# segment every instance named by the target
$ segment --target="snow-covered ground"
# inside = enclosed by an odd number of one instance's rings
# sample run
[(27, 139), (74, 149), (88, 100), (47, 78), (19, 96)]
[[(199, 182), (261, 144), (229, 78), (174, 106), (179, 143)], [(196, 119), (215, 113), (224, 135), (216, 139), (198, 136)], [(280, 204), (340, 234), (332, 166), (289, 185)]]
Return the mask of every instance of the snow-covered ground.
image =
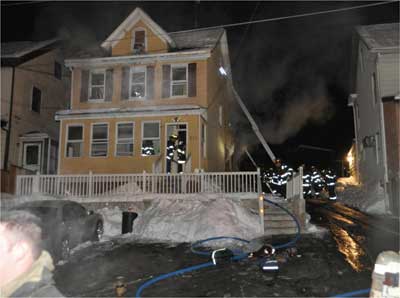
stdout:
[(357, 183), (354, 177), (344, 177), (338, 179), (336, 189), (338, 200), (346, 205), (357, 208), (362, 211), (372, 214), (385, 214), (385, 206), (383, 190), (378, 187), (377, 189), (370, 189), (368, 190)]
[[(229, 199), (222, 198), (217, 200), (193, 200), (165, 199), (153, 200), (148, 208), (140, 210), (133, 210), (139, 214), (138, 218), (134, 221), (132, 234), (126, 236), (130, 236), (140, 239), (148, 239), (160, 241), (177, 242), (191, 242), (211, 237), (220, 236), (230, 236), (251, 239), (260, 236), (260, 223), (258, 215), (252, 213), (247, 209), (239, 205), (239, 203)], [(104, 217), (105, 238), (120, 235), (121, 231), (122, 211), (117, 207), (113, 208), (104, 208), (97, 211)]]

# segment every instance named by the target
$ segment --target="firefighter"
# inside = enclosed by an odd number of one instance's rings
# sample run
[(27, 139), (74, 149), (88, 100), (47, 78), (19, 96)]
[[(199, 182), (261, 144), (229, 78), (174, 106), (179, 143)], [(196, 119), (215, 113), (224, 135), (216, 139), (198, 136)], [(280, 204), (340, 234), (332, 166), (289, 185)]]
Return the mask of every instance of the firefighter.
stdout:
[(272, 180), (271, 182), (273, 186), (273, 189), (278, 193), (284, 197), (286, 197), (286, 185), (288, 181), (291, 177), (292, 175), (293, 169), (288, 167), (287, 165), (282, 163), (281, 159), (277, 158), (275, 161), (275, 170), (272, 176)]
[(183, 140), (179, 140), (178, 142), (177, 149), (178, 160), (177, 161), (179, 166), (178, 171), (181, 172), (183, 171), (183, 167), (186, 162), (186, 146), (184, 141)]
[(323, 191), (324, 186), (324, 182), (323, 178), (320, 173), (315, 166), (312, 166), (311, 171), (311, 184), (314, 192), (314, 196), (316, 197), (320, 196), (322, 189)]
[(311, 175), (309, 171), (305, 169), (303, 175), (303, 194), (304, 198), (310, 198), (312, 195)]
[(325, 179), (327, 187), (329, 194), (329, 199), (332, 200), (336, 200), (337, 198), (335, 191), (336, 180), (337, 178), (335, 174), (334, 174), (332, 170), (328, 169), (325, 175)]
[(166, 155), (167, 162), (166, 166), (167, 168), (167, 172), (171, 172), (171, 166), (173, 159), (174, 161), (174, 156), (176, 148), (176, 144), (177, 136), (174, 132), (169, 138), (167, 142)]
[(153, 142), (150, 140), (145, 140), (143, 143), (142, 151), (142, 155), (146, 156), (155, 155), (155, 150), (153, 146)]

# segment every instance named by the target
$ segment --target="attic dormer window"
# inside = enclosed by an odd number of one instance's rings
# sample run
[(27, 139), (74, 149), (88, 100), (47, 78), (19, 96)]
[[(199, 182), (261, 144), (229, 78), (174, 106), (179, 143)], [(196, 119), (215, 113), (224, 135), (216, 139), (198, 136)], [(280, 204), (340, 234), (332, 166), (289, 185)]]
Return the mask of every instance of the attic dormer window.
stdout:
[(132, 44), (134, 54), (140, 54), (145, 52), (146, 50), (146, 33), (144, 29), (138, 29), (133, 32), (133, 46)]

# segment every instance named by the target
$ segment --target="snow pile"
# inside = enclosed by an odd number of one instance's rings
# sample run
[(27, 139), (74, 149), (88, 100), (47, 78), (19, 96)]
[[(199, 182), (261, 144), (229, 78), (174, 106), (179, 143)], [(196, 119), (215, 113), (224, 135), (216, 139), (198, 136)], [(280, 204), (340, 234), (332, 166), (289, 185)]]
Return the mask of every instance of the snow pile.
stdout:
[(238, 203), (228, 199), (221, 198), (216, 200), (156, 200), (151, 203), (150, 207), (141, 213), (134, 223), (133, 228), (133, 235), (145, 239), (154, 239), (162, 241), (185, 242), (191, 242), (211, 237), (220, 236), (233, 236), (247, 239), (251, 239), (260, 236), (260, 228), (258, 215), (252, 214), (246, 209), (240, 206)]
[(119, 207), (115, 206), (117, 207), (111, 208), (106, 207), (101, 209), (96, 210), (96, 213), (98, 213), (102, 215), (103, 219), (103, 226), (104, 230), (103, 239), (107, 240), (110, 237), (116, 236), (121, 234), (122, 226), (122, 211)]
[(376, 188), (371, 187), (368, 189), (357, 183), (353, 177), (349, 177), (347, 178), (339, 178), (337, 184), (336, 190), (337, 196), (339, 201), (346, 205), (357, 208), (362, 211), (373, 214), (387, 214), (386, 210), (384, 198), (384, 190), (379, 186), (374, 187)]

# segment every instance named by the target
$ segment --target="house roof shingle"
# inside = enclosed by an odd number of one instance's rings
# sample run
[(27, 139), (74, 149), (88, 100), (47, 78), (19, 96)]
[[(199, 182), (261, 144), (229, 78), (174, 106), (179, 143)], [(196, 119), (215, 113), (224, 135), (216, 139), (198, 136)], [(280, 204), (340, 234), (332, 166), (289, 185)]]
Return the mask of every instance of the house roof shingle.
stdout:
[(20, 58), (37, 50), (39, 50), (52, 44), (58, 41), (57, 39), (50, 39), (52, 40), (38, 41), (23, 41), (9, 42), (1, 43), (1, 55), (2, 59), (5, 58)]

